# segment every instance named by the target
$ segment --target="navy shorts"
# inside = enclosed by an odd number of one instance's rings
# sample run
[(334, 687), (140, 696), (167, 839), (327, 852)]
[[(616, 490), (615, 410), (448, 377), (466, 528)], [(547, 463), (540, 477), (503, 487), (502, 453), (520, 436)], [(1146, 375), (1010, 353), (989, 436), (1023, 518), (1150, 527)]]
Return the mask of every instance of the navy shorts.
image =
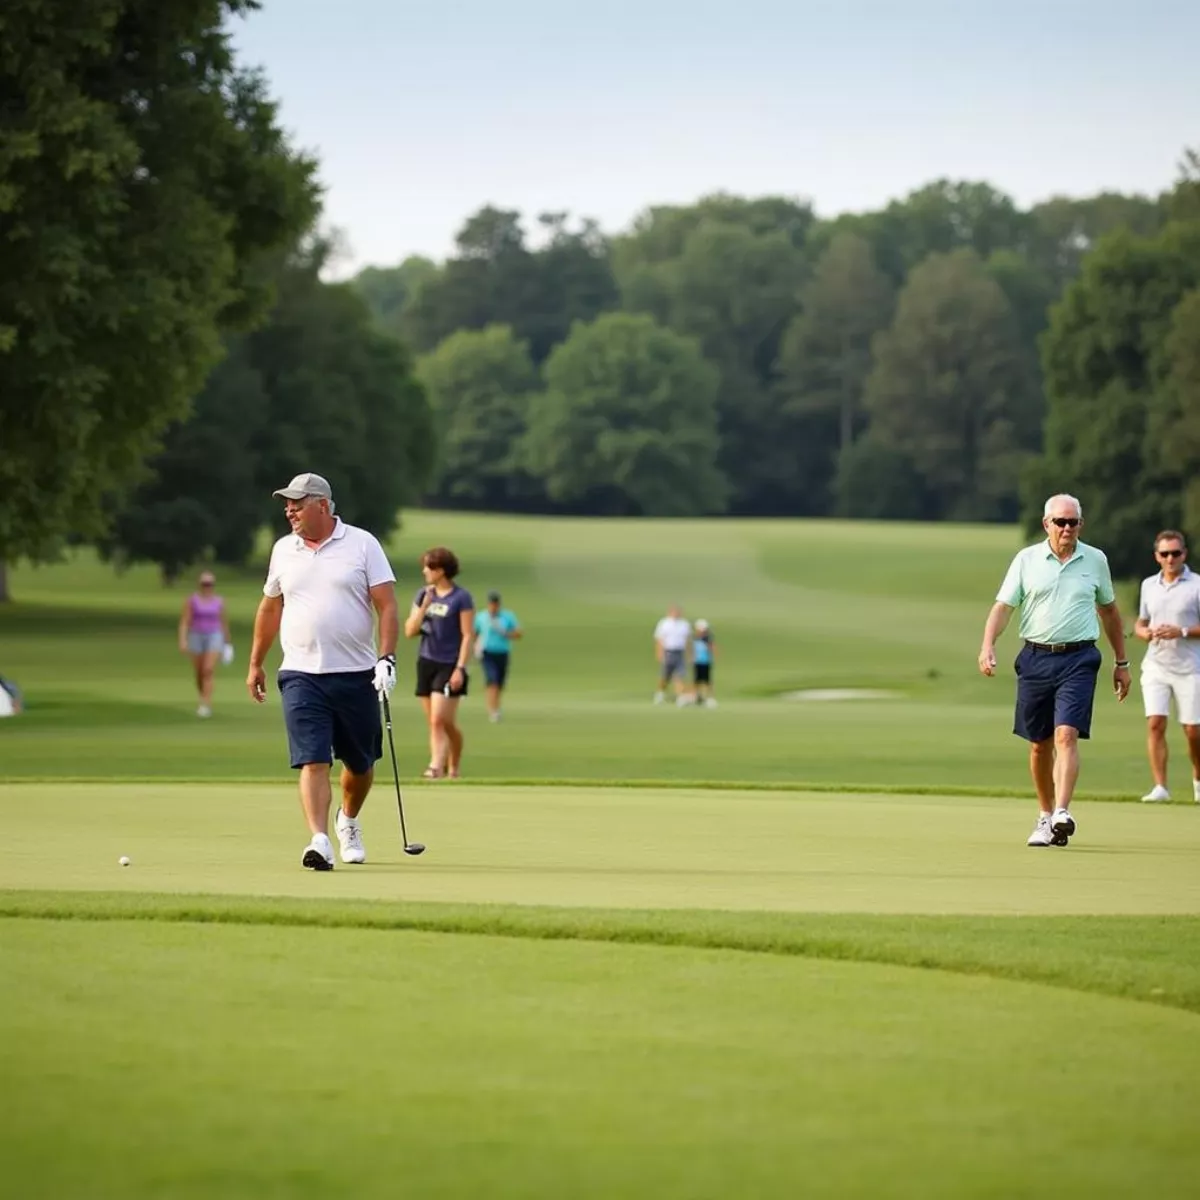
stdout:
[(486, 651), (481, 656), (481, 661), (485, 676), (486, 683), (490, 686), (503, 688), (506, 682), (509, 663), (509, 654)]
[(1086, 646), (1076, 650), (1059, 653), (1034, 649), (1026, 644), (1019, 653), (1014, 664), (1018, 678), (1014, 733), (1034, 743), (1051, 739), (1057, 726), (1071, 726), (1077, 730), (1080, 738), (1089, 738), (1097, 676), (1103, 657), (1096, 646)]
[(354, 774), (366, 774), (382, 756), (382, 734), (378, 694), (373, 685), (374, 671), (319, 674), (283, 670), (278, 675), (292, 768), (315, 763), (331, 764), (336, 757)]

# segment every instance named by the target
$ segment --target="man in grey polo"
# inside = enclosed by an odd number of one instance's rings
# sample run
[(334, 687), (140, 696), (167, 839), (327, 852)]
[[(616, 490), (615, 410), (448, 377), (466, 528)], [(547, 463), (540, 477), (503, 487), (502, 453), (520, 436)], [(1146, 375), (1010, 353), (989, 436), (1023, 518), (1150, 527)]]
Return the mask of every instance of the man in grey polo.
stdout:
[(1089, 737), (1096, 680), (1103, 657), (1096, 645), (1101, 624), (1115, 654), (1114, 690), (1119, 702), (1128, 696), (1131, 680), (1121, 619), (1105, 554), (1078, 540), (1083, 523), (1080, 501), (1062, 493), (1045, 501), (1043, 523), (1048, 539), (1020, 551), (1012, 561), (986, 622), (978, 664), (983, 675), (994, 676), (996, 666), (995, 644), (1017, 607), (1021, 609), (1019, 632), (1024, 644), (1014, 664), (1018, 680), (1014, 733), (1030, 741), (1030, 768), (1039, 804), (1039, 819), (1027, 842), (1029, 846), (1067, 845), (1077, 826), (1069, 810), (1079, 771), (1078, 739)]
[(1166, 529), (1156, 536), (1153, 549), (1161, 571), (1142, 582), (1135, 635), (1149, 644), (1142, 664), (1141, 683), (1147, 719), (1148, 752), (1154, 787), (1141, 799), (1145, 802), (1166, 802), (1171, 799), (1167, 784), (1168, 750), (1165, 731), (1173, 699), (1178, 720), (1183, 725), (1192, 766), (1194, 802), (1200, 803), (1200, 578), (1187, 567), (1187, 548), (1183, 533)]

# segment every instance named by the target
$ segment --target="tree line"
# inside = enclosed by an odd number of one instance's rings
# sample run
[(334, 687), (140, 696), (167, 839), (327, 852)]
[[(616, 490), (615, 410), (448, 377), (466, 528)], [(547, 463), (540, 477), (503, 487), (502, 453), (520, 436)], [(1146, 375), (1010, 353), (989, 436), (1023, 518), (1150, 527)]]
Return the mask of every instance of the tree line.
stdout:
[(0, 596), (5, 560), (51, 558), (65, 542), (93, 543), (113, 562), (155, 561), (169, 579), (198, 558), (243, 562), (271, 511), (270, 490), (301, 467), (319, 467), (335, 481), (341, 513), (386, 535), (403, 505), (628, 515), (787, 515), (1024, 522), (1032, 528), (1048, 491), (1081, 494), (1120, 572), (1139, 570), (1153, 527), (1189, 524), (1200, 503), (1193, 465), (1200, 456), (1200, 159), (1186, 151), (1178, 180), (1161, 194), (1056, 198), (1024, 210), (989, 183), (936, 181), (875, 211), (822, 219), (797, 198), (712, 195), (687, 205), (652, 206), (614, 236), (562, 212), (535, 218), (487, 205), (464, 222), (451, 257), (364, 270), (350, 283), (328, 283), (318, 165), (287, 142), (263, 77), (235, 63), (225, 24), (254, 0), (166, 0), (155, 8), (113, 0), (71, 14), (42, 0), (10, 0), (0, 20), (0, 84), (14, 97), (0, 126), (0, 459)]
[(485, 206), (462, 226), (455, 254), (442, 263), (414, 257), (393, 268), (368, 268), (354, 279), (380, 326), (412, 346), (433, 411), (438, 450), (429, 503), (474, 508), (635, 515), (786, 515), (1013, 522), (1022, 512), (1023, 487), (1041, 458), (1051, 398), (1042, 358), (1052, 313), (1082, 281), (1084, 263), (1111, 238), (1155, 239), (1173, 223), (1186, 178), (1158, 197), (1106, 194), (1084, 199), (1057, 198), (1024, 210), (988, 183), (936, 181), (874, 212), (818, 220), (808, 205), (787, 197), (708, 196), (689, 206), (652, 206), (616, 237), (557, 212), (540, 216), (531, 235), (520, 213)]

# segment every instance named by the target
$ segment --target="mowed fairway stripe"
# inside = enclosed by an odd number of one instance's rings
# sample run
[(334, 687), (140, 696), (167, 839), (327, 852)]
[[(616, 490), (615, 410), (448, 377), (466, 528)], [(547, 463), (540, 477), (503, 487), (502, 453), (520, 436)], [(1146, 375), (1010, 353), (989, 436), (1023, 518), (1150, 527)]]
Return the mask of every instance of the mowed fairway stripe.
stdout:
[(13, 889), (100, 890), (628, 908), (979, 914), (1183, 914), (1200, 912), (1200, 812), (1189, 806), (1080, 805), (1078, 835), (1069, 850), (1031, 850), (1023, 844), (1033, 817), (1028, 803), (970, 798), (624, 789), (487, 788), (467, 785), (413, 786), (406, 795), (410, 837), (428, 843), (429, 853), (417, 861), (401, 854), (394, 798), (380, 785), (363, 814), (369, 865), (316, 876), (298, 866), (306, 835), (289, 785), (6, 785), (0, 792), (6, 832), (5, 886)]
[[(1200, 1149), (1187, 1116), (1200, 1107), (1200, 1047), (1193, 1015), (1082, 994), (1063, 1012), (1061, 994), (1033, 985), (867, 966), (691, 950), (359, 931), (0, 921), (5, 967), (21, 985), (0, 990), (0, 1058), (5, 1080), (0, 1146), (7, 1179), (22, 1197), (478, 1196), (503, 1197), (955, 1196), (1104, 1197), (1193, 1195)], [(1057, 1120), (1068, 1134), (1049, 1145), (1046, 1130)]]

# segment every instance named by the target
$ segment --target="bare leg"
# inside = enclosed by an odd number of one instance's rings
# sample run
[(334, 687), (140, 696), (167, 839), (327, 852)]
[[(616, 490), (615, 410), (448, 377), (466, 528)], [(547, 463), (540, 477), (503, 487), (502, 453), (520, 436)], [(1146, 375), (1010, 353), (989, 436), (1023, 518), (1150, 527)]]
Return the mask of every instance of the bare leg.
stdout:
[(446, 748), (446, 757), (444, 765), (449, 774), (455, 775), (458, 773), (462, 757), (464, 741), (462, 732), (456, 722), (459, 698), (455, 697), (436, 696), (433, 704), (434, 718), (440, 729)]
[(1057, 806), (1063, 809), (1069, 809), (1079, 774), (1078, 731), (1073, 727), (1064, 725), (1056, 728), (1054, 741), (1055, 755), (1053, 771)]
[(1200, 725), (1184, 725), (1184, 730), (1187, 740), (1189, 754), (1193, 770), (1193, 779), (1200, 782)]
[(218, 656), (216, 652), (205, 652), (200, 658), (197, 674), (201, 701), (204, 705), (211, 707), (215, 667)]
[(372, 785), (374, 772), (372, 767), (362, 774), (355, 774), (343, 767), (340, 780), (342, 795), (341, 808), (346, 817), (353, 819), (357, 818), (364, 804)]
[(436, 717), (433, 696), (421, 696), (420, 701), (428, 723), (430, 752), (429, 765), (441, 771), (445, 769), (445, 754), (443, 734)]
[(1166, 738), (1167, 718), (1163, 716), (1152, 716), (1147, 719), (1147, 744), (1150, 766), (1154, 783), (1165, 788), (1167, 784), (1168, 747)]
[(301, 766), (299, 785), (301, 801), (306, 821), (312, 834), (328, 834), (328, 818), (331, 801), (330, 765), (323, 763), (312, 763)]
[(202, 654), (195, 654), (191, 656), (192, 660), (195, 685), (198, 697), (202, 703), (206, 702), (204, 698), (204, 672), (203, 661), (205, 656)]
[(1055, 763), (1053, 739), (1030, 743), (1030, 769), (1038, 800), (1040, 812), (1049, 815), (1054, 811), (1055, 791), (1054, 769)]
[(490, 715), (496, 714), (500, 708), (500, 689), (498, 685), (490, 684), (486, 686), (486, 699), (487, 709)]

